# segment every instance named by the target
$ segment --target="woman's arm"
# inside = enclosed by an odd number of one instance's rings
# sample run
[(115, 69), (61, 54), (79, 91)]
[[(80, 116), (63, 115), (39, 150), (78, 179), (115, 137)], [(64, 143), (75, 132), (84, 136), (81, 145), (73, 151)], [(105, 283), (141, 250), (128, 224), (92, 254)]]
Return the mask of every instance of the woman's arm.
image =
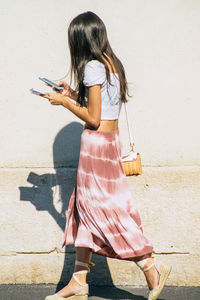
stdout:
[(100, 85), (96, 85), (88, 88), (88, 107), (81, 107), (71, 101), (68, 97), (58, 93), (51, 93), (45, 94), (45, 98), (48, 98), (51, 104), (54, 105), (62, 105), (66, 108), (70, 110), (71, 112), (94, 128), (98, 128), (100, 124), (101, 118), (101, 87)]

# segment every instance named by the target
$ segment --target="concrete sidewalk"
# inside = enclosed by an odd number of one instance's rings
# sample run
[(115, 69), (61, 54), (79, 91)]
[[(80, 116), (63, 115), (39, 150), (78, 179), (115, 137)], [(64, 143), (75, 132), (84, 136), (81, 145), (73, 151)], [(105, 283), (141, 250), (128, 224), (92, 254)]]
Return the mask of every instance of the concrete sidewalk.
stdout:
[[(47, 295), (52, 294), (56, 292), (56, 285), (46, 284), (40, 284), (38, 285), (0, 285), (0, 300), (44, 300)], [(95, 286), (90, 286), (90, 293), (89, 300), (117, 299), (126, 299), (143, 300), (147, 299), (148, 288), (137, 288), (120, 286), (116, 287), (102, 286), (97, 287)], [(166, 286), (160, 295), (158, 299), (161, 300), (200, 300), (200, 287), (175, 287)], [(59, 286), (58, 290), (61, 288)]]

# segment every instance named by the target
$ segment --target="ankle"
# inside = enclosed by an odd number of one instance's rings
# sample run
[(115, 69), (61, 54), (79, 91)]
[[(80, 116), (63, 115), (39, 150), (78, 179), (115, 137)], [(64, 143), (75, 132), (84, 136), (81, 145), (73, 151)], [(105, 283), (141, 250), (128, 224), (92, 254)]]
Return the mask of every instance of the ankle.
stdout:
[(86, 280), (88, 271), (86, 270), (78, 270), (80, 271), (75, 271), (73, 274), (73, 278), (78, 285), (81, 286), (86, 285)]
[(154, 258), (152, 257), (148, 257), (150, 258), (147, 258), (145, 263), (143, 267), (143, 272), (148, 272), (151, 268), (155, 266), (154, 262)]
[(138, 267), (144, 272), (146, 272), (151, 269), (154, 265), (154, 257), (152, 256), (145, 258), (141, 260), (135, 262)]
[(151, 290), (158, 286), (159, 282), (159, 272), (155, 265), (154, 261), (154, 257), (152, 256), (146, 258), (136, 262), (137, 266), (143, 271), (146, 278), (146, 280), (148, 284), (149, 289)]
[(88, 262), (84, 262), (77, 260), (75, 262), (74, 272), (85, 271), (90, 272), (90, 268), (91, 266), (95, 266), (96, 265), (92, 262), (86, 263)]

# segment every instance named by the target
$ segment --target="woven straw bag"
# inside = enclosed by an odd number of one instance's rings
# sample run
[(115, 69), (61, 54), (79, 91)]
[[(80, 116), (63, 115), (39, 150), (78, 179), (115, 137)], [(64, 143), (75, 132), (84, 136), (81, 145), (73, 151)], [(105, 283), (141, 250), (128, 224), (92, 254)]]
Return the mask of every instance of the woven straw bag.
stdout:
[(131, 148), (129, 152), (122, 156), (122, 163), (124, 171), (127, 176), (136, 175), (140, 175), (142, 174), (142, 170), (141, 159), (140, 154), (134, 151), (133, 148), (134, 145), (133, 140), (131, 133), (130, 127), (127, 110), (126, 105), (126, 103), (124, 103), (126, 117), (128, 130), (129, 134), (130, 146)]

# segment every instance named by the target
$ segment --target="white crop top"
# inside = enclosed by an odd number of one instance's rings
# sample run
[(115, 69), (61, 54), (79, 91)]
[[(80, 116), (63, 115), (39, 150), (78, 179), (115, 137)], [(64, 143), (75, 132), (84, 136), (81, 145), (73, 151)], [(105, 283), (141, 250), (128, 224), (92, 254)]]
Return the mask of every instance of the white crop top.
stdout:
[(120, 114), (122, 102), (119, 100), (120, 96), (120, 85), (117, 73), (110, 73), (110, 78), (112, 85), (109, 84), (106, 77), (106, 72), (105, 68), (103, 64), (97, 60), (91, 60), (86, 64), (84, 72), (84, 76), (83, 83), (85, 87), (85, 100), (88, 104), (88, 87), (93, 86), (97, 84), (101, 84), (101, 120), (111, 120), (118, 119)]

